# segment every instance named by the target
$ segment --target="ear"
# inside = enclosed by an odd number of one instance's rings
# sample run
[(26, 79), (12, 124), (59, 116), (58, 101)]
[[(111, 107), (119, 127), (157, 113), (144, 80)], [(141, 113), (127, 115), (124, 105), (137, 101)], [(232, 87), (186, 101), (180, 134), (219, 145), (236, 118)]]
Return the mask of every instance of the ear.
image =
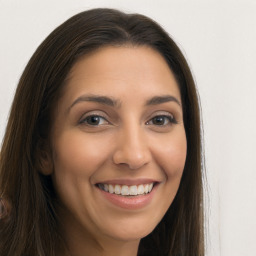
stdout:
[(38, 143), (37, 156), (36, 164), (39, 171), (41, 173), (45, 175), (51, 175), (53, 172), (53, 161), (50, 148), (47, 143), (42, 142)]

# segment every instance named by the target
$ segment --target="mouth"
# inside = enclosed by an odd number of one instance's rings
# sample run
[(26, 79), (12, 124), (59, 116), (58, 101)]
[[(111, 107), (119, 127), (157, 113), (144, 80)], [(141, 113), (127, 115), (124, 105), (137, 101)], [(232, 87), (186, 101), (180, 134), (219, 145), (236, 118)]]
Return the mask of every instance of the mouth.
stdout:
[(152, 201), (154, 201), (155, 195), (161, 182), (156, 180), (148, 179), (138, 179), (134, 180), (124, 179), (117, 180), (113, 180), (103, 181), (95, 184), (96, 188), (99, 193), (98, 195), (109, 205), (128, 210), (129, 211), (146, 209), (150, 206)]
[(126, 197), (133, 197), (137, 196), (146, 195), (150, 193), (156, 184), (156, 182), (150, 182), (152, 183), (135, 185), (108, 184), (100, 183), (96, 184), (96, 185), (99, 189), (108, 193)]

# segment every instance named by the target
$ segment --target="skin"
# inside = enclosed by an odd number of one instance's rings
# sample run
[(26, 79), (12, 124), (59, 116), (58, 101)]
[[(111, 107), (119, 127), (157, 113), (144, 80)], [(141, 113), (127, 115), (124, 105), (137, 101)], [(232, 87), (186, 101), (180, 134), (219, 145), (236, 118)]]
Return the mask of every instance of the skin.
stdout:
[[(182, 114), (181, 98), (177, 83), (165, 60), (159, 53), (148, 47), (121, 46), (123, 47), (105, 47), (91, 54), (84, 57), (75, 64), (69, 74), (66, 85), (55, 112), (55, 119), (52, 129), (51, 139), (52, 153), (44, 171), (46, 175), (52, 175), (54, 185), (61, 202), (59, 213), (62, 233), (70, 255), (74, 256), (93, 255), (111, 255), (136, 256), (140, 239), (149, 234), (158, 224), (173, 201), (179, 186), (185, 162), (187, 146)], [(127, 209), (114, 205), (103, 197), (102, 193), (95, 184), (108, 180), (123, 179), (131, 181), (145, 178), (154, 180), (158, 182), (152, 200), (147, 205), (137, 209)], [(88, 96), (97, 95), (108, 97), (116, 101), (116, 105), (112, 106), (102, 102), (88, 101)], [(146, 104), (151, 98), (165, 95), (173, 96), (164, 102), (156, 102), (152, 104)], [(99, 122), (91, 124), (91, 115), (97, 116)], [(156, 116), (160, 117), (160, 122), (157, 121)], [(63, 250), (59, 255), (64, 255)]]

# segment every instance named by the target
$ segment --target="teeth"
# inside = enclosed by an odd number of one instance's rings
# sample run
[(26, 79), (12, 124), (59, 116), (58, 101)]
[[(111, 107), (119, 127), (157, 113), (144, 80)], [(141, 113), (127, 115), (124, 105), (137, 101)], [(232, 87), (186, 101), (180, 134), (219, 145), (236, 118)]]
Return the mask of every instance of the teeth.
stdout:
[(124, 185), (123, 187), (122, 185), (121, 194), (124, 195), (129, 195), (129, 190), (128, 186)]
[(134, 196), (146, 194), (150, 192), (153, 188), (153, 183), (149, 183), (151, 184), (144, 184), (128, 186), (126, 185), (120, 185), (102, 184), (98, 184), (98, 186), (100, 189), (110, 193), (112, 193), (125, 196), (130, 196), (128, 195)]
[(134, 185), (130, 187), (130, 195), (137, 195), (138, 194), (137, 191), (137, 187), (138, 186)]
[[(114, 191), (115, 191), (113, 186), (111, 185), (109, 185), (108, 188), (109, 193), (114, 193)], [(107, 185), (107, 184), (106, 183), (106, 185)]]
[(145, 193), (148, 193), (149, 191), (149, 185), (147, 183), (144, 188)]
[(141, 195), (142, 194), (144, 194), (144, 186), (143, 185), (139, 185), (137, 191), (137, 193)]
[(104, 191), (108, 192), (109, 186), (106, 184), (104, 184)]
[(115, 185), (115, 194), (121, 194), (121, 187), (119, 185)]

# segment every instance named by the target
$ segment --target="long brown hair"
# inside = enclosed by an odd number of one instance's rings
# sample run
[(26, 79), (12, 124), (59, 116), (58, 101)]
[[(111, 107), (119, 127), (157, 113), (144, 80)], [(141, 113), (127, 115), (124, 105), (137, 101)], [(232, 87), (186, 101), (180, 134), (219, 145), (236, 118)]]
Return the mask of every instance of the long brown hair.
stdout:
[(158, 51), (165, 59), (176, 78), (181, 93), (185, 128), (187, 139), (187, 155), (185, 167), (179, 189), (175, 198), (164, 217), (152, 233), (141, 240), (138, 255), (181, 256), (204, 256), (203, 199), (202, 168), (202, 155), (199, 100), (194, 82), (188, 65), (182, 53), (175, 43), (161, 27), (151, 19), (139, 14), (127, 14), (111, 9), (94, 9), (77, 14), (72, 17), (57, 28), (43, 41), (29, 61), (20, 79), (12, 106), (1, 151), (0, 170), (0, 196), (5, 204), (5, 212), (0, 220), (0, 255), (11, 256), (35, 255), (42, 256), (55, 256), (56, 247), (60, 245), (61, 237), (58, 233), (58, 219), (55, 212), (55, 195), (50, 176), (40, 175), (40, 160), (47, 147), (52, 121), (52, 114), (63, 88), (68, 73), (76, 61), (81, 57), (101, 47), (112, 45), (119, 46), (130, 44), (135, 46), (146, 45)]

